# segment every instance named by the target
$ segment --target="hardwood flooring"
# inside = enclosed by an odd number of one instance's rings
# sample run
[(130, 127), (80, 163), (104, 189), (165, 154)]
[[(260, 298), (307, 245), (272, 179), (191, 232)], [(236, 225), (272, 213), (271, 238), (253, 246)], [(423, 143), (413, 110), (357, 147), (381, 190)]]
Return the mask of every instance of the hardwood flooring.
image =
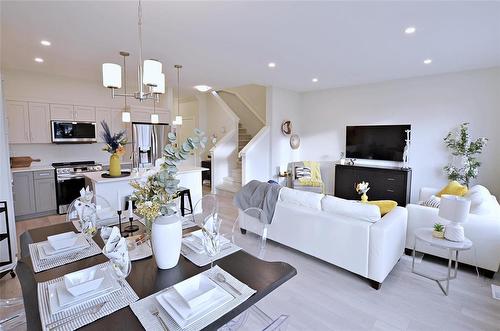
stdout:
[[(460, 267), (457, 279), (450, 281), (450, 296), (444, 296), (436, 283), (411, 273), (411, 258), (404, 255), (378, 291), (372, 289), (367, 280), (342, 269), (278, 244), (270, 243), (267, 248), (266, 259), (286, 261), (297, 269), (298, 275), (259, 302), (258, 307), (275, 318), (284, 313), (290, 316), (288, 330), (452, 330), (500, 330), (500, 301), (491, 297), (491, 284), (500, 285), (500, 279), (498, 275), (493, 279), (476, 276), (472, 269)], [(219, 197), (220, 205), (220, 214), (223, 219), (223, 226), (226, 231), (238, 215), (230, 197)], [(51, 216), (33, 220), (18, 222), (16, 227), (19, 234), (30, 228), (48, 225), (65, 221), (64, 216)], [(443, 274), (447, 269), (442, 261), (425, 257), (415, 266), (424, 272)], [(20, 290), (17, 280), (6, 276), (0, 282), (0, 294), (2, 298), (20, 295)]]

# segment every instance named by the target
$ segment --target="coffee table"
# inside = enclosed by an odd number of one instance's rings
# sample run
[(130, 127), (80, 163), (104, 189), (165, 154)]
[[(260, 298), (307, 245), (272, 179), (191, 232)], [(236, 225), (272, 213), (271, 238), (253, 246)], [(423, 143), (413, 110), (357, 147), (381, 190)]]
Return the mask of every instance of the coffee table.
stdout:
[[(433, 228), (423, 228), (415, 230), (415, 238), (412, 256), (412, 267), (411, 272), (431, 280), (436, 281), (443, 293), (447, 296), (449, 292), (449, 284), (451, 280), (456, 278), (458, 269), (458, 257), (459, 251), (463, 251), (471, 249), (473, 245), (472, 241), (466, 238), (461, 242), (457, 242), (436, 238), (432, 236)], [(443, 278), (436, 278), (430, 275), (415, 270), (415, 256), (417, 241), (421, 241), (431, 246), (448, 250), (448, 262), (447, 277)], [(452, 275), (452, 263), (454, 259), (454, 271)], [(446, 282), (445, 288), (443, 287), (442, 282)], [(453, 259), (453, 254), (456, 257)]]

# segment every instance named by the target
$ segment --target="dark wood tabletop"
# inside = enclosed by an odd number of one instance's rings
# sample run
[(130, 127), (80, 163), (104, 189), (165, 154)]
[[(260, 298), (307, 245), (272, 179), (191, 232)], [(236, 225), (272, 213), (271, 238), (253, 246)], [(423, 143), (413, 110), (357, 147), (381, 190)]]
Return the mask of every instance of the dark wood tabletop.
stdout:
[[(30, 230), (21, 235), (21, 257), (16, 269), (22, 289), (28, 330), (38, 330), (42, 328), (39, 316), (37, 292), (37, 283), (60, 277), (66, 274), (108, 261), (105, 256), (101, 254), (38, 273), (34, 273), (28, 249), (28, 244), (47, 240), (47, 236), (64, 232), (76, 230), (71, 222), (68, 222)], [(283, 262), (265, 262), (241, 250), (214, 262), (241, 281), (257, 291), (257, 292), (240, 305), (205, 328), (205, 330), (216, 330), (247, 309), (281, 285), (293, 277), (298, 272), (290, 265)], [(133, 262), (131, 274), (127, 278), (128, 282), (141, 299), (195, 275), (210, 267), (198, 267), (181, 255), (177, 266), (171, 269), (163, 270), (158, 268), (153, 257)], [(130, 308), (126, 307), (81, 328), (85, 330), (142, 330), (142, 326)], [(105, 245), (98, 234), (93, 238), (101, 248)], [(184, 230), (184, 233), (192, 232), (193, 228)]]

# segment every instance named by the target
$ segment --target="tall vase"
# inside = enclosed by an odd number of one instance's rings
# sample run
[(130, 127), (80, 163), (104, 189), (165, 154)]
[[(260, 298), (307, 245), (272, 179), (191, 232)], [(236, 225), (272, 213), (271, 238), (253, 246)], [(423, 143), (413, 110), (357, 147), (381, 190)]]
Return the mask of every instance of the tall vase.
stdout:
[(117, 153), (113, 153), (110, 157), (109, 174), (112, 177), (117, 177), (121, 175), (121, 170), (120, 157)]
[(152, 223), (151, 238), (153, 251), (158, 268), (163, 269), (169, 269), (175, 267), (179, 261), (182, 239), (182, 223), (178, 213), (170, 216), (160, 216)]
[(366, 193), (362, 193), (364, 194), (361, 196), (361, 200), (364, 204), (365, 203), (368, 201), (368, 195), (367, 197)]

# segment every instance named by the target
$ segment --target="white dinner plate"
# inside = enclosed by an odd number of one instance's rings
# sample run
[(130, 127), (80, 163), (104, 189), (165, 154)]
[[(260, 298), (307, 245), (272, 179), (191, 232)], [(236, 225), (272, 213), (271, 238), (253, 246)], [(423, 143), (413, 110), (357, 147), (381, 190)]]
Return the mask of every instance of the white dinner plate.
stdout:
[(70, 231), (71, 232), (67, 232), (55, 235), (49, 236), (48, 235), (47, 240), (52, 248), (56, 251), (60, 251), (65, 249), (69, 249), (73, 247), (76, 243), (77, 237), (77, 233)]
[(100, 269), (99, 271), (104, 279), (100, 286), (95, 290), (76, 297), (67, 291), (63, 280), (59, 281), (59, 282), (48, 285), (49, 303), (49, 308), (52, 315), (80, 304), (85, 303), (85, 302), (113, 292), (120, 289), (121, 287), (117, 280), (112, 277), (109, 267)]
[(63, 256), (68, 254), (77, 252), (90, 246), (89, 242), (85, 238), (83, 234), (79, 234), (76, 242), (73, 246), (66, 249), (58, 250), (57, 251), (47, 242), (49, 241), (40, 242), (37, 246), (38, 251), (40, 259), (41, 260)]
[(155, 297), (163, 309), (181, 328), (185, 328), (189, 326), (228, 302), (235, 298), (219, 286), (218, 285), (207, 302), (206, 300), (206, 305), (201, 305), (193, 309), (191, 309), (173, 287)]

